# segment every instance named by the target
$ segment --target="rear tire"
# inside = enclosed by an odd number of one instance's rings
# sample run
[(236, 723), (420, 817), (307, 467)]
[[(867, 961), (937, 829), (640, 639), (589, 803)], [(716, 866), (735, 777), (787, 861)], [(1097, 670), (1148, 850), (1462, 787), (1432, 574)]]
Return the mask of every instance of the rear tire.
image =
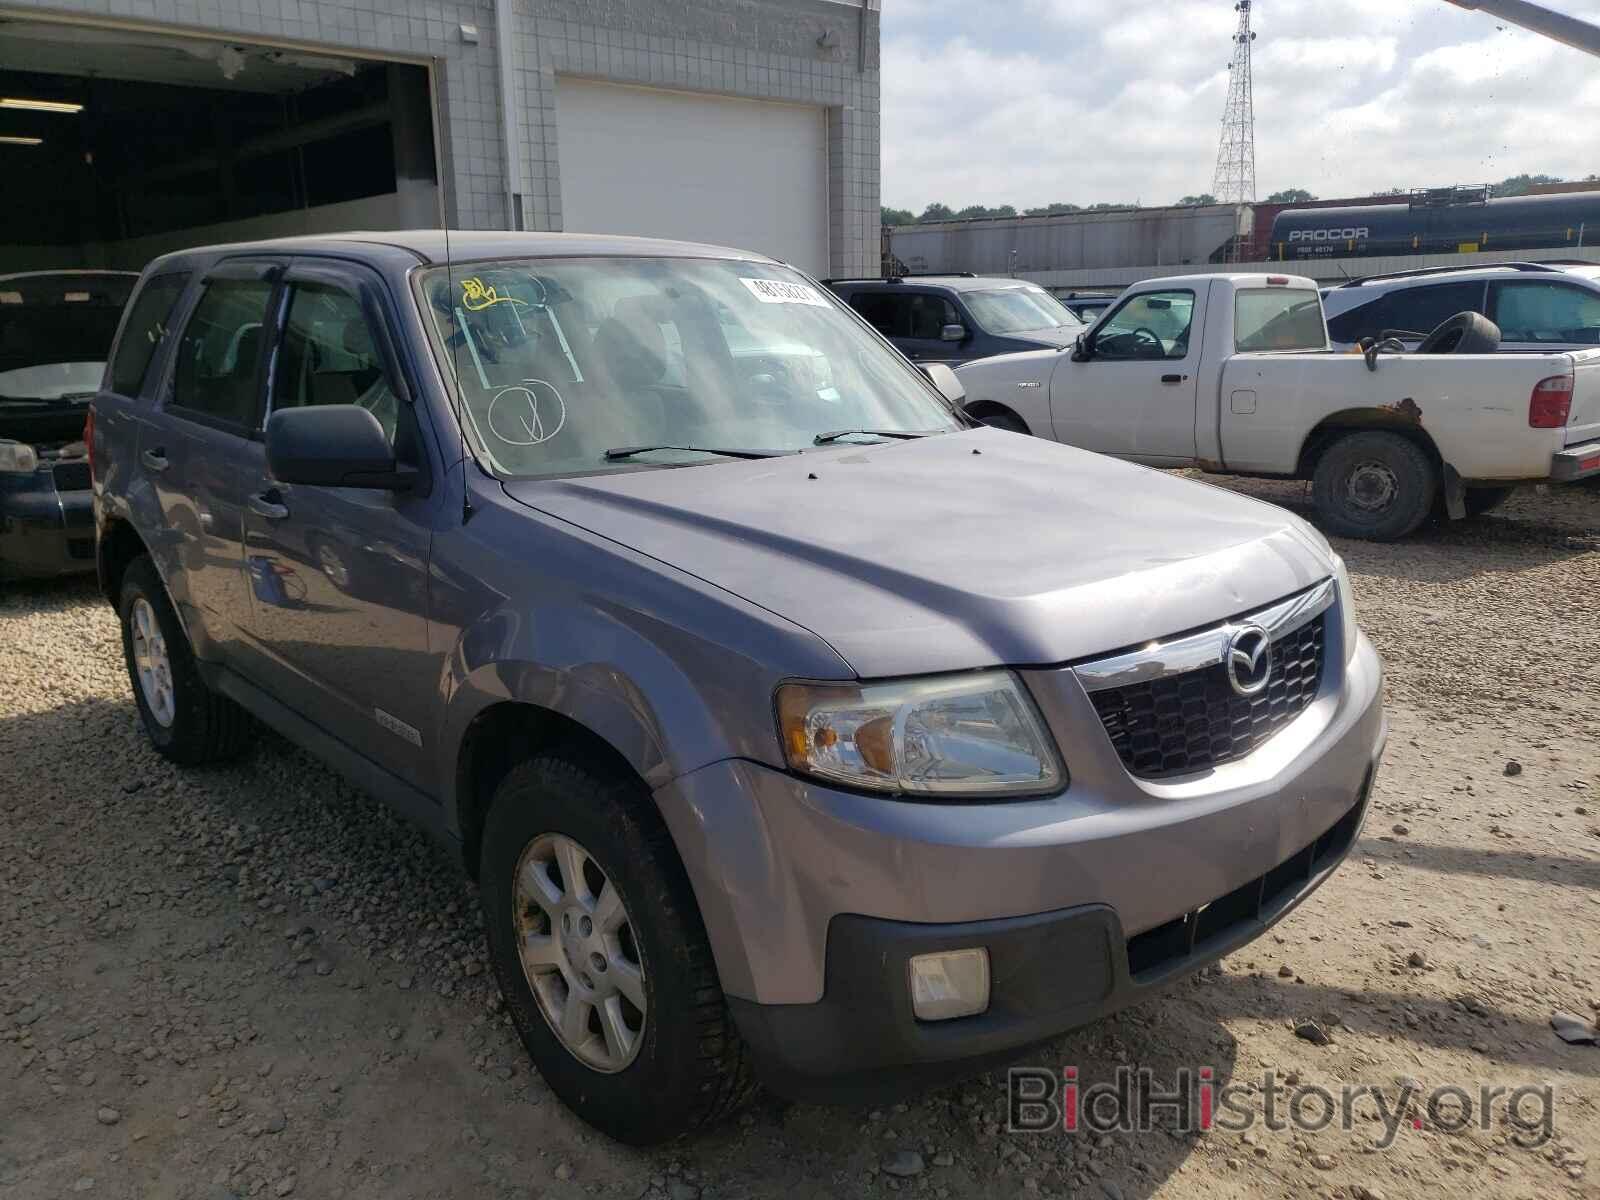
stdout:
[(1490, 488), (1473, 488), (1466, 490), (1464, 500), (1465, 511), (1469, 518), (1479, 516), (1501, 506), (1512, 494), (1514, 489), (1510, 487), (1492, 487)]
[[(504, 998), (528, 1053), (549, 1086), (579, 1117), (618, 1141), (640, 1146), (666, 1141), (717, 1121), (742, 1108), (756, 1093), (749, 1058), (724, 999), (702, 919), (674, 845), (647, 791), (633, 778), (581, 755), (548, 754), (513, 767), (496, 791), (483, 834), (480, 880), (491, 958)], [(631, 967), (643, 1007), (606, 994)], [(620, 906), (622, 921), (598, 944), (600, 912)], [(575, 888), (562, 865), (574, 844), (582, 854)], [(581, 1017), (561, 1031), (568, 1008), (576, 1000)], [(613, 905), (603, 904), (607, 890), (615, 890)], [(626, 1028), (607, 1026), (607, 1013)]]
[(1326, 448), (1319, 458), (1313, 476), (1313, 500), (1326, 528), (1336, 535), (1379, 541), (1397, 540), (1415, 531), (1428, 516), (1438, 491), (1439, 470), (1419, 445), (1402, 435), (1380, 431), (1364, 431), (1343, 435)]
[(124, 572), (119, 606), (126, 663), (137, 708), (152, 744), (164, 757), (183, 765), (196, 765), (235, 757), (254, 739), (255, 727), (249, 715), (232, 701), (212, 691), (201, 678), (193, 652), (151, 559), (143, 554), (129, 563)]

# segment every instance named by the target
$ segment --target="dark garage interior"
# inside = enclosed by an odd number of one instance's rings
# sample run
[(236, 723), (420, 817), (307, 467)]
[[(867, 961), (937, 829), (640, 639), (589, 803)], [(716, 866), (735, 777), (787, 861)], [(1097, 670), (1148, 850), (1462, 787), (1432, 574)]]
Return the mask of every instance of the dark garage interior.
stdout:
[(98, 267), (139, 270), (154, 255), (187, 245), (343, 229), (430, 226), (440, 223), (429, 76), (426, 67), (248, 44), (0, 19), (0, 272)]

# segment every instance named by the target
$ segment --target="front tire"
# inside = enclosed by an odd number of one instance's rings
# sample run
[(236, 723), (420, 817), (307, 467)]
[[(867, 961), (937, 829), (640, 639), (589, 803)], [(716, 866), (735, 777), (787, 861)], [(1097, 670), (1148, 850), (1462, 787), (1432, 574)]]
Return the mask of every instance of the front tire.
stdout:
[(1327, 530), (1337, 535), (1379, 541), (1391, 541), (1410, 535), (1428, 517), (1439, 488), (1439, 472), (1432, 460), (1414, 441), (1398, 434), (1381, 431), (1364, 431), (1344, 435), (1327, 447), (1317, 462), (1313, 477), (1313, 500)]
[(251, 742), (255, 728), (249, 716), (232, 701), (212, 691), (201, 678), (193, 652), (151, 559), (142, 555), (129, 564), (124, 573), (119, 605), (126, 662), (137, 708), (152, 744), (164, 757), (183, 765), (196, 765), (235, 757)]
[(634, 778), (578, 755), (550, 754), (518, 764), (498, 786), (485, 826), (480, 875), (490, 954), (500, 987), (524, 1045), (548, 1085), (579, 1117), (620, 1142), (646, 1146), (682, 1135), (736, 1112), (756, 1091), (747, 1056), (721, 990), (704, 926), (677, 853), (647, 791)]

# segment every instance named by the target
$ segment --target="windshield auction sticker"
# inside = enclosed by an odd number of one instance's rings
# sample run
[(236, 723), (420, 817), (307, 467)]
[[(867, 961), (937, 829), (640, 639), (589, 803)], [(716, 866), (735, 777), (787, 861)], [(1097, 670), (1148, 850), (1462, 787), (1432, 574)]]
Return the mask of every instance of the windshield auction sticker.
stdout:
[(827, 303), (814, 288), (803, 284), (763, 278), (741, 278), (741, 282), (760, 302), (772, 304), (797, 304), (821, 307), (826, 307)]

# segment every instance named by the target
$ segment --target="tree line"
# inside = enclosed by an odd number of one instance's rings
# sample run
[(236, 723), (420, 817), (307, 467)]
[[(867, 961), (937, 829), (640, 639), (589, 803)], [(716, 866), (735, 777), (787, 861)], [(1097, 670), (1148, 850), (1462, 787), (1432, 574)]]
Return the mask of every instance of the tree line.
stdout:
[[(883, 225), (902, 225), (988, 218), (1011, 218), (1019, 216), (1052, 216), (1084, 211), (1099, 211), (1137, 207), (1130, 203), (1098, 203), (1083, 205), (1067, 202), (1060, 202), (1019, 210), (1010, 204), (993, 207), (973, 205), (958, 209), (938, 202), (929, 205), (919, 214), (911, 210), (884, 206), (881, 211)], [(1566, 182), (1563, 178), (1544, 174), (1520, 174), (1491, 185), (1491, 194), (1496, 197), (1525, 196), (1533, 186)], [(1289, 188), (1272, 193), (1260, 203), (1281, 204), (1312, 202), (1319, 198), (1304, 188)], [(1183, 196), (1175, 203), (1179, 206), (1215, 205), (1219, 201), (1210, 193)], [(1403, 192), (1410, 189), (1399, 188), (1371, 193), (1376, 196)], [(1591, 174), (1583, 181), (1600, 183), (1600, 174)]]

